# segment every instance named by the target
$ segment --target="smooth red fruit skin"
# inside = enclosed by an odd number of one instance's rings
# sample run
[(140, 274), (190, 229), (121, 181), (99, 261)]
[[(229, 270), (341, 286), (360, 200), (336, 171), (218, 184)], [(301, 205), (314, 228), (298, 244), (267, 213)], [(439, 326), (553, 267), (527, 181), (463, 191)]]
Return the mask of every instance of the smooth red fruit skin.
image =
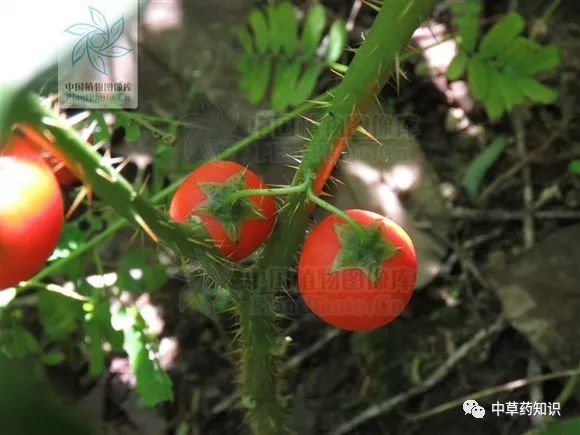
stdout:
[[(34, 151), (19, 143), (18, 154), (14, 154), (9, 148), (0, 152), (0, 289), (8, 288), (30, 278), (40, 270), (57, 245), (64, 219), (64, 208), (60, 188), (51, 170)], [(20, 137), (13, 140), (20, 141)]]
[(330, 269), (341, 245), (333, 225), (344, 223), (343, 219), (333, 215), (326, 218), (314, 228), (307, 238), (298, 264), (298, 285), (304, 300), (310, 309), (319, 317), (333, 326), (351, 331), (366, 331), (386, 325), (398, 317), (407, 305), (412, 295), (416, 280), (417, 263), (412, 241), (403, 229), (392, 221), (378, 214), (362, 210), (347, 210), (346, 213), (365, 226), (375, 222), (381, 225), (384, 234), (391, 243), (400, 249), (398, 254), (383, 262), (383, 272), (376, 284), (372, 283), (363, 272), (357, 269), (344, 270), (330, 273)]
[(218, 219), (197, 212), (193, 210), (205, 200), (206, 196), (199, 187), (199, 183), (210, 182), (223, 182), (242, 171), (248, 189), (255, 189), (268, 188), (260, 177), (245, 167), (237, 163), (228, 161), (217, 161), (207, 163), (192, 171), (175, 193), (171, 203), (169, 212), (172, 219), (181, 222), (187, 222), (191, 216), (198, 216), (218, 249), (225, 257), (233, 261), (237, 261), (247, 257), (257, 249), (269, 236), (274, 226), (276, 214), (276, 207), (274, 199), (269, 196), (252, 196), (250, 200), (261, 209), (265, 219), (247, 220), (241, 226), (239, 239), (237, 243), (233, 243), (226, 234)]

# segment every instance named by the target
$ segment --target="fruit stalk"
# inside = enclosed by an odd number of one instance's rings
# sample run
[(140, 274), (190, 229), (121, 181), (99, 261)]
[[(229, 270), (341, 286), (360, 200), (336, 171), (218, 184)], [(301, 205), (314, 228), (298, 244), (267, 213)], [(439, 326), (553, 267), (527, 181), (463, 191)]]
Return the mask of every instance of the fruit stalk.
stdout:
[[(241, 379), (243, 399), (246, 403), (254, 433), (264, 435), (284, 433), (283, 405), (276, 376), (283, 347), (282, 338), (276, 327), (276, 315), (272, 308), (276, 295), (281, 291), (286, 280), (287, 272), (304, 238), (308, 220), (309, 203), (306, 191), (299, 191), (288, 196), (280, 213), (278, 226), (265, 248), (264, 254), (258, 265), (257, 284), (244, 292), (238, 305), (241, 325), (242, 355)], [(309, 178), (316, 177), (316, 190), (320, 191), (347, 141), (369, 107), (392, 73), (394, 68), (396, 57), (404, 47), (414, 30), (427, 15), (434, 4), (435, 0), (391, 0), (382, 7), (366, 39), (358, 50), (341, 84), (336, 88), (328, 106), (328, 112), (312, 136), (292, 185), (299, 185)]]

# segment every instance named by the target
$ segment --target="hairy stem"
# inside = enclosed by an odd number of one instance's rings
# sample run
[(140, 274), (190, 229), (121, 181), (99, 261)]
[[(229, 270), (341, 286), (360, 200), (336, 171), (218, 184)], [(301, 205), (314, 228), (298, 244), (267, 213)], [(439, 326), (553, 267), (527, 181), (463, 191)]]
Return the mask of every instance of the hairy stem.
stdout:
[(132, 185), (112, 168), (103, 162), (101, 156), (86, 143), (75, 130), (70, 127), (50, 109), (42, 105), (37, 95), (29, 94), (24, 97), (22, 105), (17, 107), (18, 121), (27, 122), (46, 132), (54, 137), (53, 146), (68, 159), (74, 162), (91, 188), (120, 215), (128, 221), (145, 232), (157, 243), (162, 243), (182, 255), (200, 261), (217, 282), (223, 282), (223, 274), (218, 271), (218, 255), (202, 225), (183, 224), (173, 221), (147, 199), (136, 192)]
[(252, 189), (247, 189), (236, 192), (230, 195), (230, 198), (235, 201), (239, 199), (254, 196), (278, 196), (287, 195), (298, 192), (306, 190), (309, 182), (305, 181), (304, 183), (297, 185), (290, 186), (286, 187), (274, 188)]
[[(279, 386), (275, 376), (278, 371), (282, 338), (276, 331), (276, 316), (272, 306), (278, 293), (284, 285), (288, 269), (297, 253), (306, 231), (309, 209), (307, 191), (300, 191), (289, 195), (280, 214), (278, 227), (266, 246), (263, 257), (258, 264), (257, 284), (244, 292), (238, 305), (241, 322), (242, 356), (241, 378), (243, 402), (249, 403), (248, 410), (254, 433), (261, 435), (280, 434), (285, 432), (282, 409), (284, 405), (279, 392)], [(395, 60), (417, 26), (435, 4), (435, 0), (389, 0), (382, 8), (370, 32), (355, 56), (341, 84), (334, 89), (327, 114), (314, 132), (294, 180), (294, 185), (299, 185), (316, 175), (314, 190), (319, 193), (346, 143), (370, 105), (393, 71)]]

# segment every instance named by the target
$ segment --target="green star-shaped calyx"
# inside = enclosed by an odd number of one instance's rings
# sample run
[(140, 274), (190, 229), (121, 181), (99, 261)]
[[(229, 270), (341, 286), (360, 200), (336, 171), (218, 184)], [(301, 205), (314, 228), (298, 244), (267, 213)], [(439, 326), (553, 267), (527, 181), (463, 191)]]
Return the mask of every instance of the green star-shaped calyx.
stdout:
[(234, 200), (230, 197), (235, 193), (248, 188), (243, 173), (239, 172), (223, 182), (207, 182), (199, 183), (199, 187), (206, 196), (206, 200), (199, 204), (195, 210), (198, 214), (202, 214), (213, 217), (220, 221), (222, 227), (230, 240), (235, 243), (239, 240), (240, 230), (242, 223), (247, 220), (261, 219), (265, 218), (260, 208), (252, 201), (250, 197), (245, 197)]
[(334, 227), (341, 245), (332, 265), (330, 272), (335, 272), (350, 269), (357, 269), (364, 273), (373, 284), (377, 283), (381, 276), (384, 262), (398, 254), (399, 249), (390, 242), (385, 236), (380, 226), (376, 224), (372, 224), (364, 227), (362, 233), (348, 223), (344, 224), (335, 224)]

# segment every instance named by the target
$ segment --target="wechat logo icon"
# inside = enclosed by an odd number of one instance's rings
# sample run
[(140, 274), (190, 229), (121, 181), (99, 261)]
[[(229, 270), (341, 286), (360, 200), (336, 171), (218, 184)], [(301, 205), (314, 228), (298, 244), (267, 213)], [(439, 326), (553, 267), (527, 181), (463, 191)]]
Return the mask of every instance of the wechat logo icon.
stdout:
[(480, 419), (484, 417), (486, 412), (484, 408), (477, 403), (477, 401), (473, 400), (466, 400), (463, 404), (463, 409), (465, 413), (465, 415), (470, 414), (475, 418)]

